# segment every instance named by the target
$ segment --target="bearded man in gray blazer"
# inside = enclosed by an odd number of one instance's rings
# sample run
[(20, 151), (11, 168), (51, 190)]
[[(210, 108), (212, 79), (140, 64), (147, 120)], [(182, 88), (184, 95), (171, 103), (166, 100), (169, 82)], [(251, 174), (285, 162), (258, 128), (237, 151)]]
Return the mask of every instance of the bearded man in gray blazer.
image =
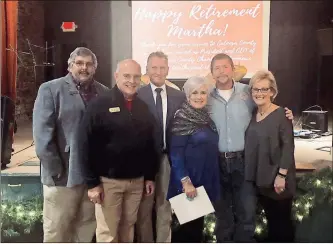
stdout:
[(94, 53), (89, 49), (82, 47), (77, 47), (70, 55), (68, 62), (68, 69), (69, 73), (64, 77), (44, 83), (40, 86), (34, 106), (33, 113), (33, 136), (35, 143), (36, 152), (41, 164), (41, 179), (43, 186), (44, 203), (43, 212), (43, 220), (44, 242), (91, 242), (96, 229), (95, 208), (93, 203), (88, 200), (87, 191), (80, 166), (80, 154), (77, 143), (77, 129), (85, 110), (87, 103), (96, 96), (109, 89), (93, 79), (97, 65), (97, 59)]

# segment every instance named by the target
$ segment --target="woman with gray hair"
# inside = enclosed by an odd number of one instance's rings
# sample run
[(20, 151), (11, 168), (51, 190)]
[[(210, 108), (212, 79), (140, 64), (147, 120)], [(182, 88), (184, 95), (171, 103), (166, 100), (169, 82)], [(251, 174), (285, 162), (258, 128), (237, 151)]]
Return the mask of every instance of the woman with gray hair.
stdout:
[(256, 193), (257, 197), (265, 212), (268, 223), (268, 241), (273, 242), (293, 242), (293, 229), (291, 217), (292, 202), (296, 187), (293, 128), (292, 122), (286, 117), (284, 108), (280, 107), (273, 102), (278, 92), (277, 84), (273, 75), (269, 70), (260, 70), (250, 79), (250, 88), (252, 93), (252, 97), (257, 106), (246, 132), (245, 141), (245, 179), (255, 185)]
[[(170, 145), (170, 152), (171, 170), (169, 187), (167, 199), (169, 199), (184, 192), (190, 202), (197, 196), (196, 188), (203, 185), (209, 197), (212, 202), (218, 200), (220, 192), (219, 183), (218, 154), (218, 134), (214, 123), (210, 117), (206, 106), (209, 93), (209, 86), (203, 77), (191, 77), (185, 83), (183, 88), (187, 98), (179, 110), (175, 114), (173, 124), (171, 128), (172, 134)], [(179, 231), (184, 239), (178, 242), (203, 242), (204, 217), (200, 218), (181, 225)]]

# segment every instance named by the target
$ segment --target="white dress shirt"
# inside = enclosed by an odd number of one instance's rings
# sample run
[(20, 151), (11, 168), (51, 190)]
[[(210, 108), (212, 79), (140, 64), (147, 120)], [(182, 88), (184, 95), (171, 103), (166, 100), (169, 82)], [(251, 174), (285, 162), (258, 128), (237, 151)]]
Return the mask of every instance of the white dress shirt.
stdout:
[(155, 104), (156, 106), (156, 100), (157, 92), (154, 90), (157, 88), (162, 88), (161, 95), (162, 101), (163, 119), (163, 134), (164, 150), (166, 147), (166, 126), (167, 108), (167, 98), (166, 85), (164, 84), (163, 86), (159, 87), (155, 86), (154, 84), (150, 83), (150, 84), (152, 91), (154, 99)]

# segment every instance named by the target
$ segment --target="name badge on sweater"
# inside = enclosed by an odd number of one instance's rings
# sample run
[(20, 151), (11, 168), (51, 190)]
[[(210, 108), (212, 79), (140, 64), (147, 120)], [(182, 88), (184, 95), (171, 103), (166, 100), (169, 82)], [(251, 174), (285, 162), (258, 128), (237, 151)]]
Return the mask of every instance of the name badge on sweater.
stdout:
[(120, 108), (118, 107), (112, 107), (114, 108), (109, 108), (109, 112), (113, 113), (118, 112), (120, 112)]

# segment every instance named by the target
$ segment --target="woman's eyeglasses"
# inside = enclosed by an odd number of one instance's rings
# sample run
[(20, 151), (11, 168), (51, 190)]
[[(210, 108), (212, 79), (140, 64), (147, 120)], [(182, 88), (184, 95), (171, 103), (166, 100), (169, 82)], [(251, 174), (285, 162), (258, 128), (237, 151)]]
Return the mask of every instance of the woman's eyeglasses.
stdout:
[(260, 92), (263, 94), (265, 94), (269, 92), (270, 90), (270, 88), (260, 88), (262, 89), (255, 88), (250, 89), (252, 90), (252, 93), (256, 94)]

